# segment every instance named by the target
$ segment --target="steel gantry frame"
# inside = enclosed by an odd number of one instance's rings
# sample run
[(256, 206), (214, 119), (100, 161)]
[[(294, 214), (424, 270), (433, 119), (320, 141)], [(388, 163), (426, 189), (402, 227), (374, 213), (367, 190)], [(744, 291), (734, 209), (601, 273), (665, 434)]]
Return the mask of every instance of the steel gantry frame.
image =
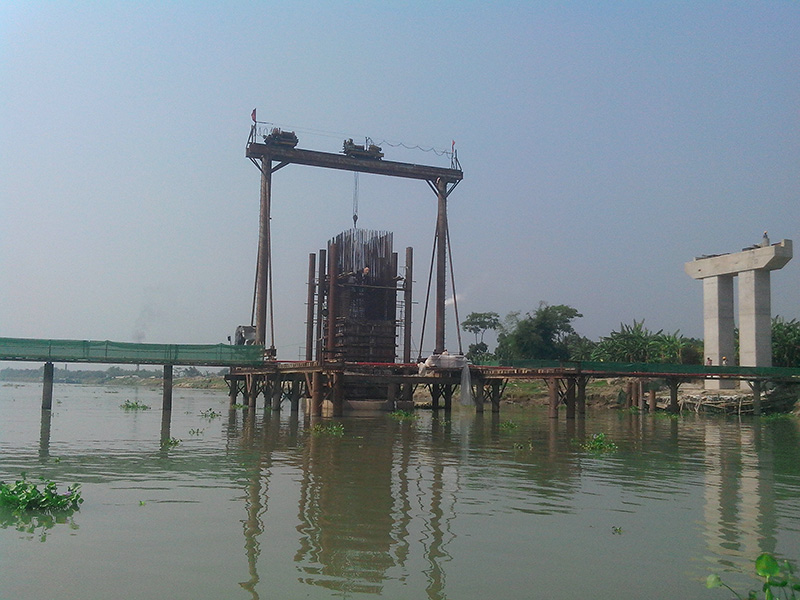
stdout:
[[(270, 224), (272, 185), (272, 174), (290, 164), (294, 164), (420, 180), (426, 181), (437, 196), (436, 259), (436, 313), (435, 354), (445, 350), (445, 313), (448, 235), (447, 212), (447, 198), (463, 178), (463, 173), (460, 168), (443, 168), (371, 158), (360, 158), (339, 154), (301, 149), (285, 145), (257, 142), (258, 123), (253, 123), (246, 148), (246, 155), (261, 172), (261, 182), (259, 236), (254, 304), (256, 336), (256, 343), (266, 346), (268, 358), (275, 359), (274, 332), (274, 313), (272, 299), (272, 262)], [(267, 334), (267, 324), (269, 324), (269, 346)], [(456, 160), (452, 166), (459, 166)]]

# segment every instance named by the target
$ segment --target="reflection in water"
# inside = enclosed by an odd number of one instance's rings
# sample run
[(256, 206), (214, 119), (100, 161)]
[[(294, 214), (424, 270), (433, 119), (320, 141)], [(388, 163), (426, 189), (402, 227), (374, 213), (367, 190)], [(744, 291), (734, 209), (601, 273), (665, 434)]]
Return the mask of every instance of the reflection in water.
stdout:
[(720, 562), (727, 567), (742, 568), (741, 556), (753, 558), (764, 552), (775, 552), (774, 516), (774, 499), (771, 468), (763, 468), (772, 460), (769, 448), (760, 448), (761, 422), (747, 424), (711, 422), (705, 424), (704, 430), (705, 454), (704, 519), (709, 550), (714, 554), (724, 558)]
[[(800, 555), (800, 444), (796, 419), (783, 422), (710, 418), (693, 415), (671, 418), (600, 412), (578, 421), (550, 420), (536, 410), (506, 410), (502, 416), (421, 412), (416, 422), (396, 422), (386, 415), (343, 419), (344, 438), (311, 435), (311, 420), (288, 411), (232, 410), (226, 419), (198, 422), (200, 409), (208, 406), (209, 396), (200, 396), (187, 406), (178, 399), (169, 424), (157, 410), (131, 414), (119, 410), (119, 398), (102, 389), (81, 388), (82, 407), (73, 409), (69, 398), (54, 412), (40, 413), (38, 403), (24, 421), (25, 399), (0, 405), (0, 470), (4, 477), (36, 468), (35, 475), (84, 485), (88, 509), (79, 513), (80, 531), (58, 526), (46, 532), (55, 544), (31, 544), (11, 527), (0, 529), (11, 572), (27, 574), (38, 561), (84, 576), (76, 557), (89, 556), (122, 585), (131, 568), (152, 573), (152, 588), (194, 598), (377, 596), (410, 599), (527, 597), (535, 582), (538, 597), (563, 597), (566, 564), (575, 582), (590, 581), (592, 589), (575, 590), (574, 597), (647, 597), (634, 587), (620, 591), (618, 574), (634, 562), (652, 597), (705, 597), (701, 579), (720, 568), (746, 572), (760, 551), (773, 551), (788, 559)], [(599, 456), (584, 452), (574, 443), (602, 430), (621, 447), (617, 453)], [(183, 438), (183, 443), (165, 453), (157, 446), (160, 439)], [(725, 573), (736, 588), (748, 589), (747, 575)], [(5, 582), (0, 582), (0, 596), (26, 598)], [(36, 598), (57, 594), (39, 580)], [(122, 552), (137, 561), (135, 567), (111, 559)], [(197, 580), (174, 583), (177, 574), (188, 572)], [(217, 569), (192, 569), (192, 564), (220, 564)], [(159, 549), (150, 556), (135, 551), (144, 546)], [(625, 534), (612, 537), (611, 525), (619, 526)], [(533, 554), (537, 564), (535, 575), (528, 568)], [(205, 435), (186, 434), (200, 425)], [(118, 597), (164, 597), (130, 593)], [(36, 545), (36, 559), (25, 556)]]
[[(299, 457), (297, 548), (293, 558), (303, 583), (344, 594), (383, 595), (388, 580), (404, 580), (421, 572), (426, 580), (425, 593), (430, 600), (447, 598), (446, 567), (454, 559), (447, 547), (456, 537), (453, 526), (465, 501), (472, 501), (486, 474), (481, 467), (487, 447), (512, 445), (497, 416), (474, 415), (455, 432), (450, 418), (431, 418), (427, 424), (397, 423), (385, 419), (343, 420), (348, 433), (344, 439), (307, 433)], [(620, 415), (618, 426), (633, 454), (603, 462), (603, 467), (621, 471), (607, 476), (619, 480), (619, 485), (640, 484), (652, 466), (639, 455), (647, 445), (657, 444), (663, 456), (673, 456), (670, 469), (686, 469), (680, 457), (688, 440), (696, 439), (704, 454), (702, 486), (703, 512), (708, 548), (718, 563), (741, 569), (744, 558), (775, 550), (773, 487), (764, 474), (771, 454), (760, 446), (761, 425), (708, 421), (691, 424), (639, 415)], [(586, 421), (557, 422), (550, 419), (518, 432), (515, 439), (525, 439), (510, 463), (492, 465), (491, 479), (498, 489), (485, 488), (483, 501), (490, 502), (501, 495), (535, 503), (520, 510), (543, 515), (569, 513), (587, 478), (584, 461), (573, 442), (586, 436)], [(252, 411), (245, 415), (239, 437), (240, 446), (258, 448), (260, 457), (249, 469), (246, 499), (247, 519), (242, 522), (251, 581), (240, 584), (257, 599), (259, 538), (264, 533), (272, 452), (289, 437), (298, 436), (297, 414), (282, 426), (278, 417), (267, 416), (260, 424)], [(658, 481), (649, 481), (641, 493), (648, 494), (659, 487)], [(664, 482), (668, 486), (682, 477), (678, 471)], [(229, 423), (229, 437), (236, 429), (235, 416)], [(464, 476), (471, 482), (470, 491), (462, 490)]]

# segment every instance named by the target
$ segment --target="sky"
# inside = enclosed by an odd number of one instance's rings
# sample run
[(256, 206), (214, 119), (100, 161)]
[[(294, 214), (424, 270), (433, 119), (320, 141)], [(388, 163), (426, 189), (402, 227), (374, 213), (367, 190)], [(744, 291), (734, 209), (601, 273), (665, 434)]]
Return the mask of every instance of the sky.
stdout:
[[(448, 167), (448, 156), (397, 147), (396, 143), (447, 151), (454, 141), (465, 177), (447, 201), (459, 317), (475, 312), (534, 312), (541, 302), (574, 306), (583, 316), (573, 323), (578, 333), (595, 340), (637, 319), (650, 329), (702, 338), (702, 284), (684, 273), (684, 263), (699, 255), (733, 252), (760, 241), (764, 229), (773, 241), (800, 238), (800, 3), (794, 2), (143, 2), (65, 1), (0, 3), (0, 336), (203, 344), (225, 342), (237, 325), (250, 323), (258, 232), (260, 172), (244, 155), (254, 107), (260, 120), (297, 132), (301, 148), (339, 153), (344, 138), (382, 142), (386, 159)], [(354, 175), (292, 164), (273, 175), (272, 220), (277, 358), (297, 359), (304, 345), (307, 256), (352, 224)], [(393, 231), (396, 252), (414, 246), (417, 292), (425, 289), (436, 218), (436, 197), (424, 182), (361, 173), (358, 186), (359, 227)], [(772, 315), (800, 319), (800, 257), (772, 274)], [(414, 340), (417, 349), (424, 296), (414, 308)], [(451, 352), (458, 343), (452, 310), (446, 335)], [(433, 343), (433, 326), (425, 334), (424, 350)]]

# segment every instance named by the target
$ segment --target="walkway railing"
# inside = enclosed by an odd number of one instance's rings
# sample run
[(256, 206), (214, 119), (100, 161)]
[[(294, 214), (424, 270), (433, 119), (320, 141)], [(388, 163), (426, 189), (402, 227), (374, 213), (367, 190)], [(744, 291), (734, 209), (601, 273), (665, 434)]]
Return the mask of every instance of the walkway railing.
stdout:
[(229, 345), (149, 344), (106, 341), (0, 338), (0, 360), (42, 362), (74, 362), (120, 364), (144, 364), (210, 366), (258, 366), (264, 363), (264, 347), (260, 345)]

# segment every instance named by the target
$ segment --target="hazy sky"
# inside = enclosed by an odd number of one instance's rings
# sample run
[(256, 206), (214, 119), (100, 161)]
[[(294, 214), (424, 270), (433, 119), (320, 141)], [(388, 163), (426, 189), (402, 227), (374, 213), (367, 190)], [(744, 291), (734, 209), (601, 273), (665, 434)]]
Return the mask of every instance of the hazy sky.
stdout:
[[(759, 241), (765, 228), (774, 242), (786, 237), (800, 242), (800, 2), (109, 2), (11, 2), (0, 3), (0, 336), (189, 343), (220, 343), (250, 319), (258, 232), (259, 171), (243, 156), (254, 106), (260, 119), (298, 132), (300, 147), (338, 153), (343, 138), (386, 140), (447, 150), (454, 139), (465, 177), (448, 202), (460, 318), (473, 311), (532, 311), (541, 302), (572, 305), (585, 315), (574, 323), (579, 333), (595, 339), (637, 318), (650, 327), (702, 338), (702, 285), (684, 274), (683, 264), (699, 254), (732, 252)], [(273, 176), (273, 232), (276, 335), (280, 358), (294, 359), (304, 342), (305, 294), (308, 254), (352, 224), (353, 174), (292, 165)], [(393, 230), (396, 250), (414, 246), (418, 291), (425, 286), (436, 216), (436, 198), (425, 183), (361, 174), (359, 184), (359, 227)], [(800, 319), (800, 257), (772, 276), (772, 313)], [(387, 159), (448, 167), (448, 157), (384, 147)], [(453, 326), (447, 333), (450, 350), (456, 346)]]

